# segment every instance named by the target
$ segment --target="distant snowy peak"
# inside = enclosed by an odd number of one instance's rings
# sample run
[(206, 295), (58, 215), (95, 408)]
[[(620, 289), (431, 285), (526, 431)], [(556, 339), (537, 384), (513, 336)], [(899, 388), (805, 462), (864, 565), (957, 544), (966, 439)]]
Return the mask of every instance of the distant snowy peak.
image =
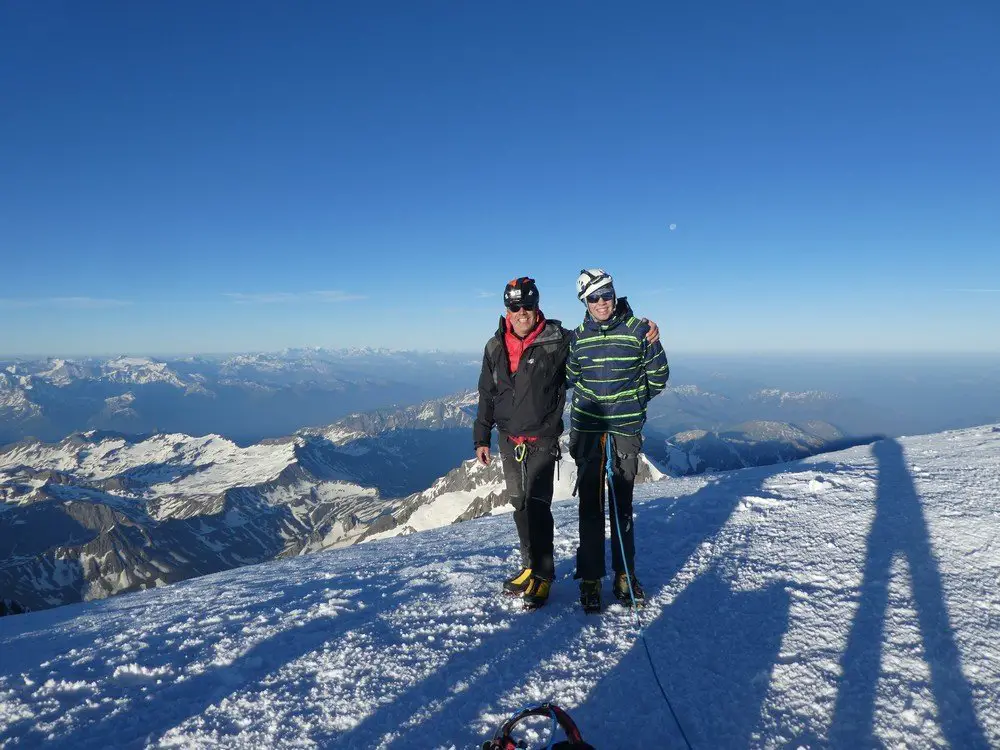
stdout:
[(225, 359), (222, 363), (223, 369), (235, 370), (243, 368), (277, 371), (300, 369), (304, 367), (326, 367), (342, 361), (373, 358), (387, 359), (395, 357), (403, 353), (383, 348), (361, 347), (342, 349), (327, 349), (316, 347), (286, 349), (276, 352), (243, 353)]
[(344, 368), (344, 357), (330, 357), (319, 351), (310, 350), (306, 352), (254, 353), (237, 355), (220, 362), (217, 373), (221, 384), (234, 385), (253, 388), (258, 387), (272, 388), (296, 384), (320, 384), (327, 390), (342, 388), (348, 384), (378, 379), (354, 373), (348, 374)]
[(190, 384), (170, 368), (166, 363), (142, 357), (120, 357), (101, 363), (101, 377), (109, 382), (135, 384), (165, 383), (180, 388), (185, 388)]
[(705, 390), (696, 385), (684, 384), (674, 385), (668, 383), (667, 390), (677, 395), (693, 397), (705, 397), (709, 396), (719, 398), (724, 398), (726, 397)]
[(320, 434), (336, 445), (342, 445), (367, 437), (372, 437), (391, 431), (407, 429), (429, 429), (464, 428), (472, 426), (478, 395), (478, 391), (467, 391), (446, 398), (429, 400), (417, 405), (396, 409), (387, 409), (351, 414), (324, 428), (303, 431), (304, 434)]
[(103, 420), (107, 421), (112, 420), (124, 426), (130, 422), (139, 419), (139, 413), (132, 407), (136, 400), (134, 393), (128, 391), (120, 395), (108, 397), (104, 401), (105, 407), (100, 414)]
[(750, 395), (749, 400), (754, 401), (776, 403), (783, 405), (788, 404), (794, 404), (798, 405), (811, 403), (836, 401), (839, 397), (835, 394), (817, 390), (813, 390), (801, 392), (790, 392), (777, 389), (762, 389)]
[(740, 424), (724, 431), (693, 429), (676, 433), (667, 440), (664, 446), (649, 446), (670, 473), (679, 476), (712, 471), (719, 471), (786, 462), (833, 449), (831, 444), (842, 442), (845, 436), (833, 425), (818, 420), (799, 425), (771, 420), (760, 420)]
[(354, 357), (383, 356), (396, 354), (397, 350), (381, 347), (362, 346), (333, 349), (322, 347), (304, 347), (286, 348), (276, 353), (276, 356), (289, 359), (296, 359), (314, 357)]
[(31, 401), (26, 391), (30, 389), (30, 381), (27, 389), (22, 378), (2, 372), (0, 372), (0, 418), (10, 418), (24, 420), (41, 416), (41, 408)]
[(362, 357), (385, 356), (391, 355), (399, 353), (395, 350), (380, 347), (378, 348), (366, 347), (352, 347), (345, 349), (339, 350), (339, 354), (346, 357)]
[(231, 375), (248, 369), (250, 370), (278, 372), (291, 369), (296, 365), (286, 358), (279, 355), (259, 354), (241, 354), (225, 359), (220, 366), (220, 372), (224, 375)]
[(49, 368), (36, 374), (38, 378), (59, 387), (65, 387), (76, 381), (92, 379), (95, 375), (93, 368), (83, 364), (63, 359), (52, 359)]
[(121, 356), (110, 359), (77, 361), (58, 358), (35, 363), (33, 377), (56, 387), (65, 388), (79, 381), (99, 380), (109, 383), (140, 385), (155, 383), (165, 383), (182, 389), (197, 384), (175, 372), (166, 362), (144, 357)]

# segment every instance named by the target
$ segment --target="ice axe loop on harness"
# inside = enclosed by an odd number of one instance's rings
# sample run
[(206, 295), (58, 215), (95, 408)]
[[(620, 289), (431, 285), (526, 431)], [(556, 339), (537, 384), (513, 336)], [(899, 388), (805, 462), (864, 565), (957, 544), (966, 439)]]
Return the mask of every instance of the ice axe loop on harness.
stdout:
[(550, 736), (548, 743), (538, 750), (597, 750), (584, 741), (578, 728), (567, 712), (554, 703), (548, 702), (523, 708), (506, 720), (496, 731), (493, 738), (482, 745), (482, 750), (527, 750), (529, 747), (524, 739), (513, 740), (513, 731), (516, 725), (528, 717), (537, 716), (552, 718), (552, 730), (549, 735), (554, 733), (557, 724), (561, 727), (566, 736), (565, 740), (553, 744), (554, 737)]

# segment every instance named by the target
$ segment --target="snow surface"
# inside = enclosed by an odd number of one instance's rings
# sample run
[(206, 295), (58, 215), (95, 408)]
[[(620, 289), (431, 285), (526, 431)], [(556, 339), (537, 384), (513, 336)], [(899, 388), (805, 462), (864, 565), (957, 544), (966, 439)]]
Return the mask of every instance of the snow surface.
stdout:
[[(318, 748), (471, 748), (481, 743), (508, 714), (528, 703), (552, 698), (570, 711), (588, 741), (599, 749), (685, 747), (654, 680), (653, 663), (693, 748), (984, 748), (1000, 744), (1000, 501), (1000, 426), (876, 443), (791, 464), (663, 481), (636, 488), (638, 571), (650, 599), (641, 619), (649, 657), (627, 611), (615, 603), (597, 617), (580, 612), (572, 575), (576, 532), (576, 502), (555, 503), (557, 579), (549, 604), (533, 614), (497, 594), (500, 579), (516, 566), (514, 529), (509, 516), (490, 517), (400, 538), (234, 570), (140, 593), (0, 619), (0, 747)], [(527, 732), (532, 744), (544, 743), (548, 723)]]

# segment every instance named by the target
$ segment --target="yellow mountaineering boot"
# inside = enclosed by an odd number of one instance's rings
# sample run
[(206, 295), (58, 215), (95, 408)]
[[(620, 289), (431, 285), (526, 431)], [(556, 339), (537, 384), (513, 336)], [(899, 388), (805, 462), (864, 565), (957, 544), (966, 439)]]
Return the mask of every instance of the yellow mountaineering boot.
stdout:
[(522, 595), (528, 588), (532, 573), (531, 568), (524, 567), (517, 573), (504, 581), (503, 588), (504, 592), (511, 595)]
[(533, 610), (538, 608), (545, 604), (549, 595), (551, 585), (551, 581), (533, 575), (529, 580), (528, 587), (523, 596), (523, 607), (527, 610)]

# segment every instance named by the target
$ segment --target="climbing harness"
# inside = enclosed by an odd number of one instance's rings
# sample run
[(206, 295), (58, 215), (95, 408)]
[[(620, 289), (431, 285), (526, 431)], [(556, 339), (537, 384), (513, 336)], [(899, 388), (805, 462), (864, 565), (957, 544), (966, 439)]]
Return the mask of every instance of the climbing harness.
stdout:
[[(524, 739), (514, 741), (512, 734), (515, 726), (523, 720), (532, 716), (549, 716), (552, 720), (549, 742), (538, 750), (596, 750), (584, 741), (578, 728), (567, 712), (554, 703), (547, 702), (541, 704), (525, 707), (508, 718), (496, 731), (492, 739), (483, 743), (482, 750), (521, 750), (529, 747)], [(557, 725), (561, 727), (567, 738), (552, 745), (553, 735)]]
[(518, 463), (523, 463), (525, 458), (527, 454), (527, 442), (516, 443), (514, 449), (514, 457)]
[(514, 444), (513, 455), (520, 468), (522, 497), (524, 498), (525, 506), (527, 508), (528, 494), (527, 465), (525, 461), (528, 450), (528, 440), (522, 437), (511, 437), (507, 438)]
[[(518, 436), (508, 436), (507, 438), (513, 445), (513, 455), (516, 462), (520, 465), (521, 473), (522, 494), (525, 497), (526, 503), (529, 498), (526, 461), (529, 449), (529, 445), (533, 445), (538, 442), (538, 437)], [(556, 451), (553, 453), (555, 466), (556, 477), (559, 478), (559, 469), (562, 455), (561, 448), (556, 440)]]
[(642, 641), (655, 680), (660, 690), (661, 694), (688, 749), (692, 750), (692, 746), (673, 707), (657, 672), (642, 626), (636, 603), (632, 586), (632, 573), (629, 569), (625, 554), (624, 544), (621, 532), (621, 524), (618, 516), (616, 499), (613, 482), (613, 444), (614, 440), (609, 433), (601, 437), (605, 447), (606, 459), (606, 482), (610, 504), (610, 510), (616, 519), (615, 528), (617, 532), (618, 541), (632, 605), (633, 621), (639, 636)]

